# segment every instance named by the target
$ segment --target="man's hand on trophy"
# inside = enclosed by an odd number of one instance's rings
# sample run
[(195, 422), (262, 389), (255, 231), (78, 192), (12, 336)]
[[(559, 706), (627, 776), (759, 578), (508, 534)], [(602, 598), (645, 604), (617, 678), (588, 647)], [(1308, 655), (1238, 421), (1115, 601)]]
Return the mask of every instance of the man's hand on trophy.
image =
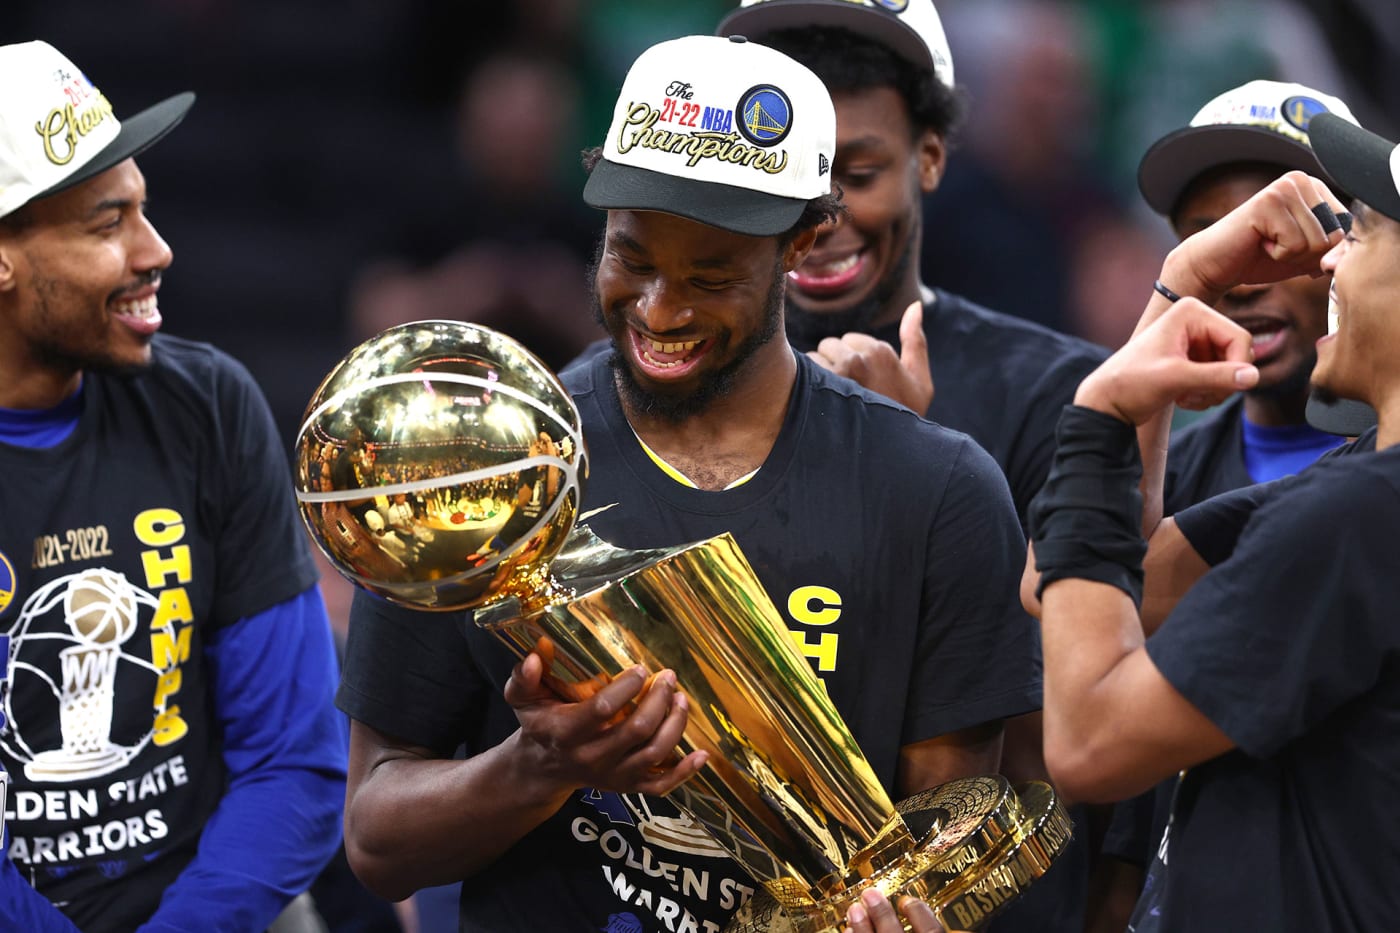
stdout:
[(676, 748), (686, 725), (688, 700), (676, 687), (675, 673), (668, 670), (651, 677), (641, 665), (622, 672), (589, 696), (575, 702), (563, 699), (543, 681), (545, 664), (533, 651), (515, 667), (503, 693), (522, 726), (517, 736), (523, 752), (531, 757), (536, 773), (550, 778), (562, 787), (590, 787), (602, 790), (665, 795), (694, 774), (707, 761), (708, 753), (699, 750), (681, 758)]
[[(850, 907), (847, 913), (847, 933), (903, 933), (907, 920), (909, 933), (945, 933), (945, 929), (925, 901), (907, 896), (900, 898), (898, 910), (879, 890), (872, 888), (862, 892), (860, 901)], [(964, 931), (946, 931), (946, 933), (964, 933)]]

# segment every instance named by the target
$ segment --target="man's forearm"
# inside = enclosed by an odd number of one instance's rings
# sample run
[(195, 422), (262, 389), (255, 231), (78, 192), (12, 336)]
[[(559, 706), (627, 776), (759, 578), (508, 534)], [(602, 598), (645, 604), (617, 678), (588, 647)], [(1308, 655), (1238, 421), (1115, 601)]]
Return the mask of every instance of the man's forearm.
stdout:
[(350, 794), (347, 798), (345, 833), (347, 855), (357, 876), (370, 888), (390, 900), (399, 900), (420, 888), (463, 880), (486, 868), (559, 809), (575, 789), (552, 786), (522, 765), (514, 747), (519, 733), (494, 748), (465, 760), (432, 758), (426, 749), (382, 755), (384, 737), (360, 722), (352, 723)]

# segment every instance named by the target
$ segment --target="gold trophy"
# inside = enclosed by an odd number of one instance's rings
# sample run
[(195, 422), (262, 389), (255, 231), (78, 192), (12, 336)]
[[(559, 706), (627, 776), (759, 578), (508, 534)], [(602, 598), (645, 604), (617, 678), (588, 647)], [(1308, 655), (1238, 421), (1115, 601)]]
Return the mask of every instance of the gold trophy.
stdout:
[(679, 751), (707, 750), (707, 765), (671, 795), (763, 888), (730, 922), (728, 931), (827, 931), (841, 927), (846, 910), (866, 887), (924, 898), (949, 928), (975, 928), (1041, 876), (1069, 840), (1071, 825), (1052, 788), (1038, 781), (1014, 790), (999, 775), (953, 781), (893, 805), (732, 536), (644, 552), (615, 548), (575, 523), (587, 460), (577, 410), (553, 373), (512, 339), (478, 325), (435, 320), (391, 328), (352, 351), (314, 394), (296, 444), (297, 496), (310, 534), (342, 574), (392, 602), (430, 610), (475, 608), (475, 620), (522, 656), (533, 650), (545, 661), (548, 684), (563, 697), (581, 700), (639, 662), (652, 671), (672, 669), (691, 706)]

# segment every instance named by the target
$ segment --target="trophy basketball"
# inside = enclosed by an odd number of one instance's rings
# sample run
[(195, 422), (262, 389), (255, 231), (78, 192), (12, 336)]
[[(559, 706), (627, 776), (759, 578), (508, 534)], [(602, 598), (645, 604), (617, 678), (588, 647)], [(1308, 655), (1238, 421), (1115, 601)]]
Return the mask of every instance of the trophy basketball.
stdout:
[(539, 653), (551, 688), (568, 699), (582, 700), (632, 665), (673, 670), (691, 709), (679, 751), (707, 750), (708, 763), (671, 795), (763, 888), (727, 926), (728, 931), (826, 931), (841, 927), (846, 910), (866, 887), (921, 897), (949, 927), (975, 928), (1042, 874), (1069, 840), (1070, 823), (1050, 786), (1037, 782), (1014, 790), (997, 776), (953, 781), (893, 805), (734, 540), (728, 535), (670, 548), (636, 551), (613, 547), (576, 522), (587, 461), (578, 414), (568, 394), (547, 367), (512, 339), (479, 325), (432, 320), (391, 328), (354, 349), (326, 378), (310, 402), (296, 446), (297, 498), (311, 536), (346, 578), (392, 602), (428, 610), (474, 609), (474, 619), (521, 655)]

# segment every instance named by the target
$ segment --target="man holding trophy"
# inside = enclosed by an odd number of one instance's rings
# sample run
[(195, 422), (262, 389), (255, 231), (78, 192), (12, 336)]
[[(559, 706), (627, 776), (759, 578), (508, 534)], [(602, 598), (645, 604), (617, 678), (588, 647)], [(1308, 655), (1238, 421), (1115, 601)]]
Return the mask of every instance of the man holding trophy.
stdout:
[[(997, 772), (1003, 720), (1039, 707), (1038, 637), (1016, 598), (1024, 545), (1007, 486), (993, 459), (966, 437), (939, 427), (795, 354), (783, 336), (784, 284), (841, 206), (829, 189), (836, 127), (830, 97), (814, 74), (788, 57), (742, 38), (690, 37), (658, 44), (636, 60), (624, 83), (605, 145), (590, 156), (585, 201), (609, 213), (592, 277), (595, 310), (612, 338), (612, 351), (581, 362), (564, 380), (581, 416), (590, 466), (579, 519), (609, 543), (632, 549), (663, 548), (732, 533), (850, 731), (884, 792), (902, 798), (953, 779)], [(666, 795), (714, 764), (705, 751), (676, 754), (693, 702), (669, 670), (633, 666), (585, 698), (561, 698), (544, 681), (547, 659), (533, 652), (520, 662), (466, 612), (428, 612), (396, 606), (362, 592), (356, 595), (339, 704), (353, 719), (346, 827), (347, 852), (359, 876), (383, 895), (400, 899), (419, 887), (464, 880), (460, 912), (462, 930), (721, 930), (759, 884)], [(853, 930), (896, 930), (902, 926), (886, 899), (873, 896), (845, 914)], [(938, 929), (928, 909), (914, 902), (902, 908), (914, 930)]]

